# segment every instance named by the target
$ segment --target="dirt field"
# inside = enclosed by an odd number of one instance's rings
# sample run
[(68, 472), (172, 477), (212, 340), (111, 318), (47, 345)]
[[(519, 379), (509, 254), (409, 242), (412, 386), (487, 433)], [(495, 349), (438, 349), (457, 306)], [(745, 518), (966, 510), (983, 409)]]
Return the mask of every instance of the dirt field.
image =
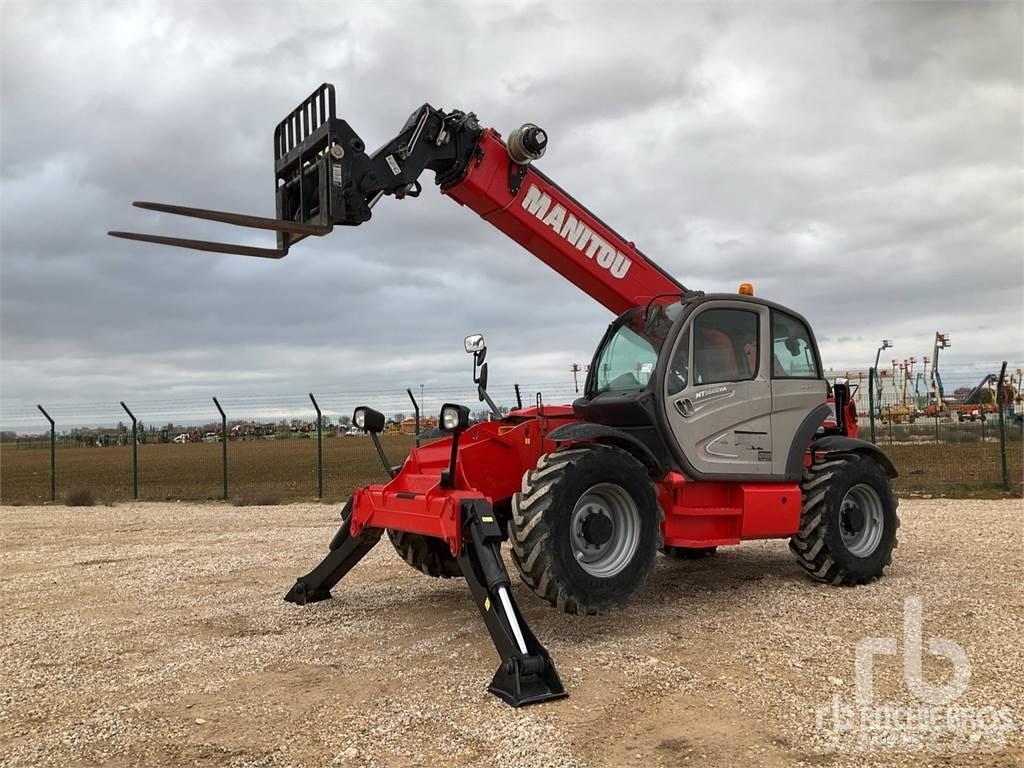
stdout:
[[(484, 692), (498, 660), (461, 580), (430, 580), (403, 564), (384, 540), (335, 590), (335, 600), (300, 608), (280, 600), (295, 578), (318, 561), (334, 528), (336, 510), (323, 504), (239, 509), (225, 505), (125, 504), (110, 508), (0, 507), (0, 680), (0, 764), (71, 766), (395, 766), (844, 765), (1024, 765), (1020, 728), (1024, 723), (1024, 599), (1020, 501), (905, 500), (899, 550), (887, 579), (867, 587), (843, 589), (813, 585), (803, 575), (781, 541), (750, 543), (698, 562), (660, 560), (652, 582), (627, 610), (603, 618), (560, 616), (517, 584), (517, 593), (530, 625), (551, 651), (571, 696), (566, 700), (514, 711)], [(903, 600), (923, 598), (925, 640), (943, 637), (963, 646), (971, 665), (970, 685), (957, 706), (1006, 708), (1016, 727), (1000, 751), (986, 739), (968, 744), (971, 754), (949, 753), (950, 743), (938, 740), (944, 754), (834, 752), (815, 714), (835, 697), (853, 703), (855, 643), (866, 637), (903, 637)], [(879, 656), (874, 674), (875, 701), (917, 706), (902, 679), (902, 658)], [(950, 677), (949, 663), (925, 653), (924, 677), (936, 686)]]
[[(961, 495), (1000, 495), (1001, 474), (998, 442), (887, 444), (883, 439), (880, 445), (890, 455), (902, 473), (895, 486), (903, 492)], [(316, 498), (316, 441), (310, 439), (229, 442), (229, 496), (251, 499), (262, 492), (273, 492), (285, 500), (304, 501)], [(222, 497), (222, 448), (221, 444), (160, 445), (139, 446), (140, 497), (147, 500), (204, 500)], [(89, 487), (99, 500), (129, 500), (132, 492), (131, 449), (126, 447), (57, 449), (58, 496), (70, 487)], [(337, 501), (347, 498), (352, 487), (386, 479), (370, 440), (364, 437), (337, 437), (324, 440), (324, 498)], [(44, 448), (20, 449), (8, 444), (0, 448), (0, 500), (4, 503), (42, 503), (49, 499), (49, 450)], [(1020, 440), (1007, 442), (1008, 460), (1014, 492), (1020, 496), (1024, 465)], [(384, 445), (390, 460), (399, 464), (414, 443), (411, 437), (384, 437)]]

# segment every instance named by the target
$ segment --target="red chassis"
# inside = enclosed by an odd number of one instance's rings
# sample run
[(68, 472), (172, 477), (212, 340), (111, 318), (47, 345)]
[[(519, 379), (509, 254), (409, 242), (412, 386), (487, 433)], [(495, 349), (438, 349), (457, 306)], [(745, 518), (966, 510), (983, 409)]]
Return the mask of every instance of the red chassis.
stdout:
[[(352, 499), (350, 533), (357, 536), (366, 528), (393, 529), (435, 537), (446, 542), (455, 557), (463, 548), (465, 528), (460, 505), (466, 499), (483, 499), (493, 506), (507, 502), (520, 488), (524, 467), (534, 467), (541, 455), (556, 450), (558, 445), (545, 437), (556, 428), (576, 420), (570, 406), (543, 406), (511, 411), (509, 419), (519, 423), (485, 422), (470, 427), (459, 439), (452, 488), (442, 487), (441, 476), (449, 467), (453, 438), (444, 438), (412, 451), (392, 481), (357, 489)], [(695, 548), (729, 545), (748, 539), (788, 537), (798, 531), (802, 496), (798, 483), (691, 482), (678, 472), (669, 472), (655, 484), (664, 515), (663, 532), (665, 546)]]

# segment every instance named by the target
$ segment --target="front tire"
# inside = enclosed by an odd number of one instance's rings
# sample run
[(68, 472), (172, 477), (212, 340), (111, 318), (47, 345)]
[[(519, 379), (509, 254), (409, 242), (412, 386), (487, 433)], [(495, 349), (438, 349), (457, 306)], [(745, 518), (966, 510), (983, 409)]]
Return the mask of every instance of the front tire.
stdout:
[(436, 578), (450, 578), (462, 576), (462, 572), (457, 560), (452, 556), (449, 548), (442, 540), (432, 537), (390, 529), (386, 529), (388, 536), (397, 553), (408, 564), (423, 574)]
[(509, 531), (513, 560), (529, 589), (564, 613), (597, 614), (625, 605), (630, 595), (643, 585), (654, 568), (656, 553), (661, 546), (661, 510), (645, 467), (627, 452), (608, 446), (594, 445), (542, 455), (535, 468), (524, 473), (522, 491), (514, 496)]
[(790, 548), (809, 575), (817, 581), (848, 585), (864, 584), (881, 577), (892, 559), (892, 551), (897, 546), (898, 502), (891, 490), (889, 479), (881, 465), (865, 454), (847, 453), (826, 456), (805, 469), (802, 484), (803, 505), (800, 531), (790, 540)]

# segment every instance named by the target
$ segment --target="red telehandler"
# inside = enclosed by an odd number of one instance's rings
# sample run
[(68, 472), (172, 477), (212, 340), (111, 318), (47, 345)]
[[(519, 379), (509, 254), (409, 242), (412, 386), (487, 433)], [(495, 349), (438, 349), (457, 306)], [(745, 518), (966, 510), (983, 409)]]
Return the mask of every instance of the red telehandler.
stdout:
[(274, 132), (276, 219), (151, 203), (134, 203), (145, 209), (277, 231), (276, 249), (118, 232), (118, 237), (222, 253), (279, 258), (305, 237), (326, 235), (337, 225), (362, 225), (383, 196), (417, 197), (423, 171), (432, 170), (441, 192), (485, 219), (616, 315), (597, 347), (582, 396), (571, 405), (523, 404), (502, 417), (487, 393), (486, 348), (480, 335), (466, 338), (480, 399), (496, 413), (491, 422), (470, 424), (468, 406), (445, 403), (438, 420), (447, 437), (413, 450), (400, 467), (390, 467), (378, 439), (385, 417), (369, 407), (356, 408), (353, 422), (372, 436), (391, 480), (358, 489), (341, 511), (341, 523), (322, 562), (298, 580), (284, 599), (301, 605), (329, 598), (337, 582), (386, 534), (406, 562), (429, 576), (465, 578), (502, 661), (488, 689), (514, 707), (567, 695), (548, 653), (530, 630), (517, 605), (499, 547), (508, 540), (513, 561), (527, 587), (563, 612), (590, 614), (621, 606), (649, 577), (659, 551), (670, 557), (700, 557), (747, 539), (784, 538), (810, 577), (835, 584), (863, 584), (881, 576), (896, 544), (897, 502), (889, 485), (897, 470), (879, 448), (856, 438), (856, 412), (847, 383), (825, 381), (814, 335), (802, 315), (755, 296), (747, 284), (736, 294), (707, 294), (684, 287), (535, 167), (547, 146), (547, 134), (527, 123), (503, 139), (497, 131), (482, 127), (473, 114), (421, 106), (395, 137), (371, 155), (346, 121), (336, 118), (334, 87), (325, 83), (279, 124)]

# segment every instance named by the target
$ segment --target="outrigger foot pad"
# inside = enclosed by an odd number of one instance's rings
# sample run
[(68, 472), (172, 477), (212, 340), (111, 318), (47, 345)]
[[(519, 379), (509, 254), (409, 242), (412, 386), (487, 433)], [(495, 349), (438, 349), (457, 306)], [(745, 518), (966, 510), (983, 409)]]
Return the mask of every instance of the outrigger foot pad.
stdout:
[(341, 511), (342, 523), (330, 544), (330, 552), (311, 572), (299, 578), (283, 599), (288, 602), (303, 605), (331, 598), (331, 590), (343, 576), (375, 546), (381, 537), (381, 529), (367, 528), (358, 536), (351, 536), (349, 530), (351, 515), (351, 499)]
[(533, 635), (512, 596), (509, 577), (500, 553), (502, 534), (491, 507), (485, 499), (462, 501), (463, 523), (469, 534), (458, 560), (463, 574), (502, 661), (487, 690), (514, 707), (562, 698), (568, 695), (547, 651)]
[(497, 696), (513, 707), (519, 707), (534, 703), (539, 703), (568, 696), (550, 658), (546, 656), (525, 657), (523, 660), (511, 659), (502, 664), (496, 672), (488, 688), (489, 692)]

